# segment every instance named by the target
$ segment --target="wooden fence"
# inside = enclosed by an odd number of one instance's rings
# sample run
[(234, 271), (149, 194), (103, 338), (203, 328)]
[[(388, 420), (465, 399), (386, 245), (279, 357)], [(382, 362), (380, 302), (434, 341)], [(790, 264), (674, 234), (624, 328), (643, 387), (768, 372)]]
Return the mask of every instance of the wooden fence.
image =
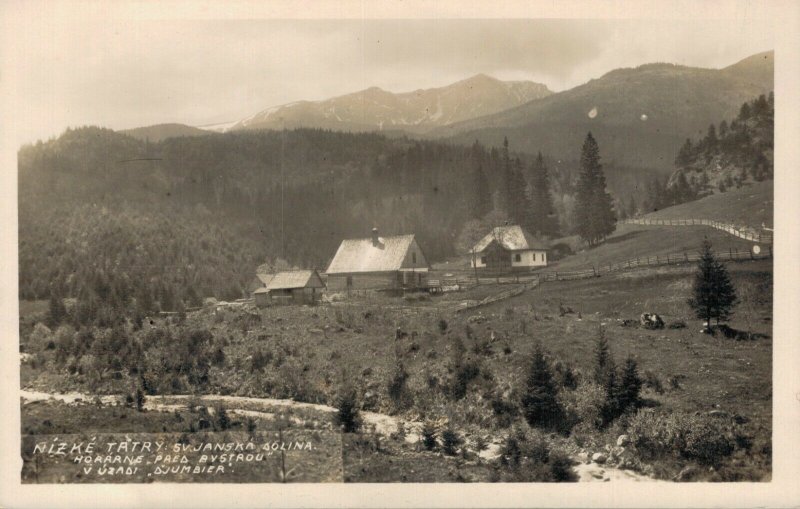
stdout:
[(471, 288), (480, 284), (520, 284), (538, 280), (538, 274), (528, 272), (527, 273), (498, 275), (494, 276), (489, 276), (482, 274), (477, 277), (465, 275), (461, 275), (436, 279), (428, 279), (428, 288), (435, 291), (441, 291), (448, 288), (465, 289)]
[[(639, 257), (616, 263), (598, 266), (576, 271), (561, 271), (539, 272), (538, 276), (542, 282), (553, 281), (561, 281), (597, 277), (604, 274), (609, 274), (641, 267), (647, 267), (684, 264), (698, 261), (701, 257), (701, 252), (682, 252), (662, 255)], [(717, 259), (722, 261), (727, 260), (734, 261), (768, 259), (772, 257), (772, 246), (767, 246), (765, 251), (757, 254), (750, 250), (741, 250), (734, 248), (715, 252)]]
[(773, 244), (773, 235), (771, 231), (767, 230), (732, 224), (706, 219), (658, 219), (641, 218), (637, 219), (631, 219), (621, 220), (620, 223), (625, 224), (662, 226), (708, 226), (722, 231), (743, 239), (759, 243), (769, 244)]

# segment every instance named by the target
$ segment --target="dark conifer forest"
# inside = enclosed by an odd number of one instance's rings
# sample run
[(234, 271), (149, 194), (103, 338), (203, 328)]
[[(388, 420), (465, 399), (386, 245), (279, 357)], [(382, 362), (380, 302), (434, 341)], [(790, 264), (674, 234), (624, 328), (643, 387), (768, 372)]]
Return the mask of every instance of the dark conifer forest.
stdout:
[[(513, 146), (487, 147), (476, 142), (467, 146), (366, 133), (347, 133), (308, 129), (285, 131), (252, 131), (169, 138), (154, 143), (99, 127), (70, 128), (58, 138), (22, 147), (19, 152), (19, 213), (20, 299), (75, 298), (77, 303), (67, 316), (78, 323), (111, 322), (114, 316), (142, 316), (157, 310), (174, 310), (199, 304), (205, 296), (228, 300), (243, 297), (256, 268), (263, 263), (325, 269), (342, 238), (363, 237), (375, 226), (385, 235), (413, 233), (433, 263), (460, 254), (490, 227), (509, 222), (519, 223), (535, 235), (550, 239), (576, 232), (575, 203), (581, 147), (575, 147), (575, 162), (516, 152)], [(619, 167), (604, 161), (609, 193), (616, 197), (632, 195), (656, 174), (651, 170)]]

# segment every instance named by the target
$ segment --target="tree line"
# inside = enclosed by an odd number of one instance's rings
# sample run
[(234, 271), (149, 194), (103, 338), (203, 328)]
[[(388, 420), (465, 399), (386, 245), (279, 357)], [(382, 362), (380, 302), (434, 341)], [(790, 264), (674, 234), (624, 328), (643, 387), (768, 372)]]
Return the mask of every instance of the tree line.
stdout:
[(256, 267), (264, 263), (324, 269), (343, 238), (365, 237), (374, 225), (386, 235), (414, 232), (430, 260), (437, 261), (464, 252), (462, 235), (466, 229), (482, 237), (491, 226), (512, 222), (545, 239), (575, 232), (594, 243), (610, 233), (613, 212), (595, 141), (589, 136), (583, 150), (591, 152), (576, 171), (541, 155), (514, 154), (506, 141), (502, 147), (486, 147), (476, 142), (469, 147), (403, 138), (393, 139), (370, 133), (354, 134), (312, 130), (246, 132), (166, 139), (156, 144), (97, 127), (70, 129), (56, 139), (22, 147), (19, 153), (20, 297), (25, 299), (74, 298), (80, 302), (72, 311), (88, 322), (132, 308), (140, 314), (195, 305), (204, 297), (230, 299), (243, 296)]

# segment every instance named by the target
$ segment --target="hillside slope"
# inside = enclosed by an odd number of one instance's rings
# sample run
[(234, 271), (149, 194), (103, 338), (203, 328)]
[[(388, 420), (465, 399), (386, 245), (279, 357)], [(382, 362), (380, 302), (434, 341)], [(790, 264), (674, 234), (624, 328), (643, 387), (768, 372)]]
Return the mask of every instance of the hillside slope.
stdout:
[(734, 116), (743, 102), (773, 89), (774, 53), (768, 52), (750, 57), (724, 69), (705, 69), (666, 64), (648, 64), (632, 69), (617, 69), (578, 87), (542, 98), (503, 112), (438, 128), (431, 134), (462, 143), (470, 143), (476, 140), (497, 146), (506, 135), (512, 145), (528, 152), (542, 151), (558, 158), (575, 159), (575, 153), (587, 131), (593, 132), (604, 151), (606, 160), (624, 164), (669, 170), (684, 138), (703, 133), (710, 123)]
[(724, 193), (711, 195), (697, 200), (677, 205), (644, 215), (643, 218), (660, 219), (710, 219), (734, 224), (759, 228), (763, 225), (770, 227), (774, 224), (773, 219), (774, 197), (774, 182), (770, 180), (745, 185), (738, 189), (731, 189)]

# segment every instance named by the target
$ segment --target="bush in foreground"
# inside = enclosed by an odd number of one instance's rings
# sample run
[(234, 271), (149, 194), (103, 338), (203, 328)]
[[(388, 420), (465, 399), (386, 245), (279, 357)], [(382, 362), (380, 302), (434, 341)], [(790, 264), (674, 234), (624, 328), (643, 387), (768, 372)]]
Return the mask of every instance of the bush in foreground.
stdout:
[(354, 389), (345, 389), (339, 397), (337, 404), (338, 410), (336, 416), (337, 423), (345, 433), (353, 433), (359, 430), (361, 426), (360, 413), (357, 404), (357, 397)]
[(732, 427), (719, 418), (701, 414), (697, 415), (678, 412), (666, 414), (656, 412), (652, 409), (643, 409), (631, 417), (628, 426), (628, 433), (635, 449), (644, 459), (654, 459), (668, 457), (678, 457), (695, 461), (707, 465), (717, 465), (734, 451), (736, 442)]

